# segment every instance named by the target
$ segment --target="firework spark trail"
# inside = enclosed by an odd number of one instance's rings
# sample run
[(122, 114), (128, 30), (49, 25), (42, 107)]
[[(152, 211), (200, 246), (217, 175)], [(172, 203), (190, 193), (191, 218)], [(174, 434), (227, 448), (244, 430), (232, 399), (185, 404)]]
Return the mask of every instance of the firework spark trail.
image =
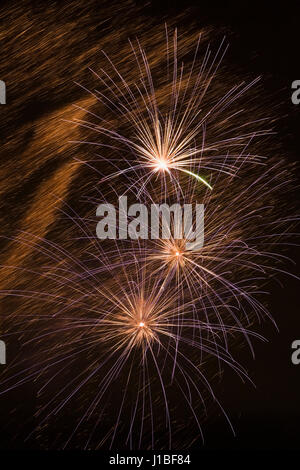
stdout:
[[(273, 181), (269, 177), (272, 169), (269, 168), (243, 193), (239, 193), (229, 201), (230, 206), (243, 208), (233, 212), (226, 207), (218, 206), (217, 211), (210, 195), (204, 200), (206, 208), (206, 239), (205, 246), (199, 250), (185, 250), (185, 240), (179, 240), (171, 239), (146, 242), (142, 244), (137, 241), (135, 245), (125, 243), (124, 247), (119, 239), (114, 252), (110, 251), (110, 264), (115, 255), (119, 262), (116, 267), (130, 264), (129, 256), (131, 256), (131, 262), (136, 264), (136, 259), (142, 258), (143, 262), (156, 261), (156, 270), (153, 265), (153, 275), (164, 272), (164, 281), (163, 285), (167, 285), (171, 274), (182, 272), (193, 298), (201, 297), (198, 286), (202, 284), (209, 285), (203, 276), (208, 275), (222, 283), (237, 299), (235, 292), (240, 297), (248, 295), (244, 290), (228, 281), (221, 275), (222, 271), (231, 270), (234, 265), (247, 269), (252, 268), (253, 271), (263, 272), (262, 264), (251, 262), (251, 258), (280, 258), (275, 254), (264, 252), (255, 246), (247, 243), (244, 232), (250, 234), (254, 228), (249, 229), (249, 224), (254, 224), (261, 219), (270, 206), (254, 207), (250, 213), (248, 207), (249, 198), (253, 195), (253, 205), (256, 201), (256, 185), (260, 191), (259, 198), (266, 200), (270, 190), (263, 192), (262, 178), (269, 183)], [(281, 176), (277, 174), (272, 189), (271, 193), (278, 191), (282, 185)], [(195, 194), (195, 186), (193, 192), (189, 183), (188, 188), (188, 197), (180, 201), (185, 203), (193, 201)], [(278, 225), (284, 224), (285, 220), (277, 219)], [(148, 199), (151, 203), (155, 203), (149, 193)], [(249, 296), (249, 301), (255, 308), (255, 303)], [(94, 198), (91, 202), (96, 205), (98, 199)], [(257, 305), (257, 310), (266, 311)], [(272, 170), (276, 175), (276, 165)], [(211, 265), (212, 261), (215, 266), (212, 271)], [(103, 201), (103, 194), (99, 200)], [(266, 233), (266, 240), (270, 235)], [(191, 282), (187, 278), (191, 276)]]
[[(121, 159), (110, 158), (110, 163), (117, 166), (117, 170), (102, 178), (102, 182), (133, 172), (145, 185), (152, 175), (160, 173), (165, 183), (166, 176), (173, 177), (179, 185), (179, 174), (183, 172), (193, 177), (211, 190), (213, 185), (201, 174), (219, 171), (230, 174), (245, 161), (254, 164), (261, 164), (261, 158), (254, 154), (243, 155), (243, 150), (253, 138), (270, 134), (270, 129), (251, 131), (241, 134), (235, 134), (239, 128), (250, 126), (254, 122), (246, 122), (232, 131), (234, 135), (224, 138), (221, 132), (217, 141), (207, 140), (207, 128), (220, 120), (229, 123), (241, 110), (225, 116), (225, 111), (229, 108), (259, 80), (257, 79), (246, 85), (241, 84), (233, 87), (221, 98), (204, 111), (202, 104), (204, 98), (216, 75), (227, 48), (222, 41), (214, 57), (209, 64), (211, 52), (208, 48), (198, 71), (195, 70), (198, 60), (200, 37), (195, 51), (192, 66), (186, 73), (182, 64), (180, 75), (178, 76), (177, 33), (175, 29), (173, 44), (174, 65), (172, 81), (164, 85), (166, 89), (165, 96), (162, 102), (160, 89), (160, 105), (156, 93), (150, 65), (145, 52), (137, 40), (137, 50), (130, 41), (131, 51), (139, 73), (138, 80), (129, 84), (108, 56), (104, 54), (116, 78), (112, 78), (105, 69), (101, 69), (101, 75), (92, 71), (106, 91), (90, 92), (103, 106), (127, 124), (126, 135), (109, 128), (109, 123), (87, 109), (88, 114), (107, 125), (105, 126), (80, 119), (76, 120), (82, 127), (93, 131), (116, 142), (117, 146), (109, 144), (111, 149), (122, 152)], [(83, 143), (104, 147), (108, 145), (101, 142), (81, 141)], [(126, 163), (128, 167), (118, 168), (118, 162)], [(169, 65), (169, 52), (167, 47), (167, 62)], [(132, 138), (127, 137), (132, 134)]]
[[(165, 346), (160, 338), (170, 337), (176, 342), (184, 341), (194, 348), (198, 344), (193, 340), (189, 340), (188, 335), (184, 338), (178, 337), (174, 330), (177, 326), (177, 315), (183, 314), (188, 317), (188, 305), (183, 306), (183, 312), (178, 312), (178, 307), (173, 308), (174, 301), (173, 297), (165, 299), (155, 282), (150, 292), (143, 284), (144, 274), (141, 280), (134, 283), (129, 278), (122, 296), (114, 294), (114, 289), (109, 293), (103, 292), (109, 307), (98, 309), (88, 309), (82, 301), (79, 305), (84, 319), (76, 320), (73, 315), (67, 316), (60, 311), (55, 313), (55, 317), (64, 325), (60, 328), (55, 328), (42, 334), (37, 327), (38, 334), (29, 341), (39, 342), (47, 336), (55, 336), (56, 340), (53, 348), (40, 350), (38, 354), (49, 355), (46, 361), (34, 360), (32, 365), (16, 375), (12, 374), (7, 380), (2, 381), (2, 393), (42, 375), (43, 371), (50, 369), (62, 363), (64, 370), (68, 361), (72, 364), (74, 358), (90, 348), (97, 347), (100, 337), (102, 344), (108, 343), (108, 352), (105, 361), (99, 366), (92, 364), (58, 392), (50, 401), (45, 408), (52, 404), (59, 395), (67, 394), (65, 398), (48, 413), (45, 419), (63, 409), (68, 402), (95, 374), (99, 373), (100, 368), (114, 356), (118, 360), (99, 384), (100, 389), (97, 404), (101, 399), (115, 377), (119, 375), (124, 365), (128, 361), (129, 355), (136, 354), (136, 348), (142, 346), (142, 363), (149, 361), (149, 350), (155, 362), (155, 366), (159, 374), (163, 392), (165, 396), (164, 381), (158, 365), (161, 361), (159, 351), (152, 349), (157, 347), (173, 358), (169, 343)], [(219, 344), (217, 350), (214, 341), (208, 340), (206, 346), (201, 345), (201, 350), (210, 355), (217, 355), (219, 360), (229, 363), (240, 374), (246, 375), (226, 349)], [(185, 328), (190, 329), (197, 327), (204, 329), (208, 328), (210, 333), (214, 330), (217, 337), (219, 329), (218, 325), (207, 325), (201, 322), (197, 325), (192, 318), (189, 323), (185, 320)], [(29, 320), (34, 325), (54, 317), (50, 315), (44, 315), (40, 318), (35, 317)], [(67, 332), (69, 336), (67, 343), (58, 345), (57, 336)], [(82, 331), (88, 329), (88, 342), (82, 346)], [(10, 295), (31, 295), (36, 296), (37, 292), (11, 292)], [(180, 358), (176, 360), (183, 375), (184, 366), (179, 363), (186, 357), (180, 352)], [(193, 367), (198, 370), (199, 378), (209, 386), (200, 369)], [(95, 408), (95, 397), (81, 420), (90, 412), (90, 407)], [(69, 300), (60, 298), (55, 298), (60, 308), (62, 299), (63, 304)], [(98, 314), (96, 318), (87, 319), (92, 312)], [(98, 294), (99, 289), (96, 287), (96, 294), (91, 291), (88, 298)], [(54, 380), (58, 373), (55, 369), (55, 375), (47, 380)], [(66, 394), (68, 386), (72, 386), (72, 390)], [(233, 328), (229, 326), (229, 331), (234, 332)], [(135, 277), (141, 274), (139, 269)], [(72, 280), (70, 287), (74, 288)], [(42, 388), (48, 385), (46, 381)], [(139, 282), (143, 283), (138, 288)], [(189, 364), (191, 359), (186, 359)], [(49, 345), (46, 340), (45, 346)]]
[[(208, 355), (217, 356), (220, 362), (224, 361), (240, 374), (244, 374), (232, 358), (227, 338), (238, 333), (249, 338), (253, 333), (238, 319), (234, 311), (244, 312), (247, 326), (251, 324), (246, 308), (241, 304), (242, 299), (251, 306), (258, 316), (269, 313), (254, 299), (256, 278), (249, 277), (249, 268), (260, 271), (265, 269), (261, 264), (252, 262), (251, 258), (275, 256), (270, 253), (261, 252), (247, 244), (247, 238), (240, 242), (246, 221), (246, 233), (250, 234), (249, 224), (257, 211), (259, 215), (266, 208), (253, 209), (250, 218), (248, 209), (241, 199), (241, 193), (237, 194), (240, 209), (234, 213), (221, 205), (217, 211), (212, 193), (207, 193), (206, 243), (200, 251), (184, 253), (184, 241), (173, 240), (141, 241), (112, 241), (113, 246), (106, 252), (89, 229), (88, 220), (80, 218), (73, 209), (70, 214), (61, 210), (98, 249), (93, 255), (98, 265), (94, 270), (61, 248), (42, 240), (44, 246), (39, 246), (31, 235), (24, 233), (24, 243), (31, 243), (36, 250), (55, 261), (68, 259), (68, 264), (53, 271), (46, 267), (43, 277), (59, 285), (68, 285), (73, 293), (70, 297), (38, 291), (6, 291), (8, 295), (33, 297), (56, 304), (58, 309), (52, 316), (44, 315), (30, 319), (30, 323), (41, 322), (48, 318), (57, 318), (63, 325), (43, 332), (37, 327), (38, 334), (29, 342), (44, 340), (55, 335), (70, 335), (62, 353), (57, 353), (57, 339), (54, 348), (49, 350), (50, 357), (46, 362), (34, 361), (35, 366), (23, 370), (21, 375), (28, 374), (19, 381), (13, 374), (9, 379), (13, 384), (7, 387), (5, 391), (41, 375), (41, 369), (48, 370), (60, 363), (70, 361), (99, 344), (106, 345), (113, 356), (117, 355), (117, 366), (113, 366), (99, 391), (79, 421), (79, 427), (91, 409), (96, 409), (114, 379), (122, 370), (122, 360), (130, 350), (141, 349), (142, 364), (154, 354), (152, 343), (161, 350), (155, 357), (164, 370), (166, 357), (173, 357), (171, 380), (176, 381), (178, 372), (185, 380), (182, 347), (185, 343), (201, 353), (201, 360)], [(63, 409), (66, 404), (99, 370), (96, 366), (91, 375), (88, 367), (49, 401), (49, 406), (82, 376), (80, 381), (54, 409), (49, 409), (45, 419)], [(250, 188), (251, 192), (244, 191), (245, 202), (252, 198), (253, 204), (257, 197), (256, 184), (260, 191), (259, 196), (266, 200), (269, 191), (269, 185), (262, 194), (263, 185), (273, 179), (269, 177), (271, 170), (267, 169), (264, 176), (258, 177)], [(235, 264), (244, 275), (241, 282), (232, 282), (224, 276), (229, 274)], [(114, 280), (110, 288), (102, 283), (100, 289), (97, 275), (107, 272)], [(199, 188), (188, 179), (187, 185), (188, 191), (186, 199), (195, 197)], [(273, 172), (279, 180), (277, 184), (271, 184), (271, 194), (281, 188), (281, 176), (275, 167)], [(88, 342), (72, 353), (77, 344), (81, 345), (81, 331), (88, 331)], [(82, 318), (66, 313), (74, 308), (82, 310)], [(88, 306), (91, 299), (103, 302), (110, 306)], [(134, 430), (134, 421), (130, 422), (129, 436)], [(152, 284), (150, 291), (145, 285), (146, 280)], [(236, 201), (233, 196), (230, 200), (235, 208)], [(148, 266), (148, 275), (144, 271), (144, 266)], [(198, 317), (200, 311), (206, 320)], [(146, 196), (152, 201), (151, 192)], [(226, 325), (225, 318), (232, 320)], [(215, 314), (217, 321), (211, 320)], [(122, 261), (125, 256), (129, 262)], [(83, 282), (89, 286), (84, 289)], [(89, 319), (90, 314), (97, 317)], [(138, 387), (137, 397), (141, 394)], [(93, 208), (96, 201), (92, 199)], [(161, 357), (163, 351), (167, 352)]]
[[(213, 58), (208, 46), (200, 63), (200, 36), (189, 69), (179, 64), (179, 46), (176, 30), (170, 47), (168, 30), (166, 52), (167, 73), (157, 90), (155, 84), (156, 72), (140, 43), (129, 42), (138, 79), (128, 81), (106, 54), (112, 72), (93, 72), (102, 88), (88, 93), (107, 109), (107, 120), (102, 120), (92, 109), (84, 110), (96, 123), (77, 119), (80, 129), (98, 138), (75, 141), (101, 147), (102, 153), (95, 160), (74, 158), (97, 176), (98, 185), (82, 198), (92, 209), (83, 215), (66, 200), (60, 210), (63, 219), (72, 226), (72, 240), (82, 241), (82, 248), (78, 254), (47, 239), (21, 231), (16, 241), (20, 246), (29, 247), (42, 259), (41, 268), (11, 267), (24, 274), (25, 279), (38, 279), (37, 288), (24, 287), (1, 290), (2, 296), (23, 299), (22, 314), (18, 310), (9, 319), (7, 338), (20, 337), (26, 354), (21, 360), (17, 358), (1, 382), (0, 395), (33, 381), (37, 382), (41, 405), (37, 413), (38, 424), (32, 435), (40, 432), (43, 426), (72, 407), (77, 410), (74, 426), (63, 435), (59, 447), (70, 447), (75, 437), (85, 426), (88, 432), (81, 440), (84, 448), (112, 447), (122, 441), (131, 448), (155, 446), (158, 429), (164, 429), (170, 449), (177, 416), (172, 400), (173, 388), (178, 393), (175, 402), (189, 412), (203, 441), (202, 421), (207, 413), (206, 402), (212, 400), (231, 423), (214, 393), (212, 376), (221, 374), (222, 370), (231, 367), (242, 380), (250, 380), (244, 368), (234, 359), (233, 346), (236, 342), (247, 343), (254, 358), (252, 338), (264, 340), (252, 327), (264, 317), (272, 319), (260, 297), (264, 294), (265, 284), (274, 273), (286, 273), (287, 258), (277, 252), (277, 248), (288, 242), (298, 217), (280, 217), (275, 205), (278, 195), (293, 182), (284, 162), (264, 161), (256, 150), (256, 140), (271, 134), (271, 129), (258, 129), (264, 118), (242, 122), (243, 110), (236, 108), (237, 102), (258, 80), (235, 86), (207, 104), (205, 100), (220, 67), (226, 48), (223, 40)], [(148, 204), (170, 202), (188, 203), (199, 202), (205, 204), (205, 241), (202, 249), (187, 249), (187, 239), (133, 240), (97, 240), (95, 208), (98, 203), (112, 202), (125, 193), (130, 201)], [(105, 176), (100, 162), (110, 163), (114, 170)], [(113, 128), (111, 113), (122, 129)]]

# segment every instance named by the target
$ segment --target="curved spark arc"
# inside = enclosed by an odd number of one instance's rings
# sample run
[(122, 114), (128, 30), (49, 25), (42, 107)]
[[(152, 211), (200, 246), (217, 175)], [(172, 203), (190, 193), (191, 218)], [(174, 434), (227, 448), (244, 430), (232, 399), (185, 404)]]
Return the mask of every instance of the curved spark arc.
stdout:
[(211, 190), (214, 188), (203, 178), (201, 176), (190, 171), (185, 169), (182, 169), (180, 170), (187, 174), (194, 177), (195, 178), (199, 181), (203, 183), (205, 185)]

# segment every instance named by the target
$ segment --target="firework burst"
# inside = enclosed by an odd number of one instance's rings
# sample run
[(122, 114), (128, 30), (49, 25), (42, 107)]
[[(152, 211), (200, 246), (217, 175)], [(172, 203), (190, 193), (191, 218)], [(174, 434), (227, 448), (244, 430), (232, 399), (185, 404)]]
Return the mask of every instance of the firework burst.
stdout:
[[(271, 317), (263, 301), (267, 281), (277, 273), (285, 273), (286, 257), (275, 253), (292, 231), (296, 218), (280, 216), (276, 203), (283, 188), (289, 188), (292, 181), (284, 161), (264, 160), (257, 150), (256, 137), (264, 137), (272, 131), (258, 128), (264, 119), (240, 121), (244, 111), (237, 107), (237, 102), (257, 81), (237, 85), (217, 96), (209, 94), (226, 50), (223, 41), (213, 58), (209, 46), (200, 61), (200, 37), (188, 69), (179, 60), (179, 46), (176, 30), (170, 47), (170, 36), (167, 30), (163, 74), (152, 56), (148, 57), (139, 42), (129, 43), (134, 73), (125, 78), (107, 55), (111, 71), (94, 72), (102, 88), (88, 93), (107, 111), (107, 120), (101, 119), (92, 107), (85, 111), (92, 121), (78, 119), (79, 127), (97, 138), (77, 141), (98, 146), (102, 153), (94, 160), (85, 159), (86, 169), (91, 169), (96, 185), (84, 196), (84, 214), (66, 202), (60, 213), (69, 230), (64, 231), (80, 248), (79, 253), (60, 244), (24, 231), (17, 235), (17, 243), (33, 250), (38, 267), (8, 266), (2, 268), (22, 272), (21, 286), (1, 290), (3, 297), (23, 300), (7, 320), (7, 339), (17, 336), (22, 343), (23, 358), (16, 359), (1, 381), (1, 396), (28, 382), (36, 383), (39, 402), (34, 433), (39, 436), (49, 423), (56, 425), (58, 417), (74, 411), (74, 422), (59, 434), (53, 446), (91, 448), (122, 446), (132, 448), (156, 448), (160, 433), (167, 436), (161, 446), (172, 448), (172, 437), (178, 426), (180, 408), (184, 409), (183, 424), (188, 413), (198, 428), (191, 440), (203, 439), (202, 426), (208, 414), (208, 404), (214, 402), (231, 424), (213, 390), (213, 381), (229, 366), (244, 380), (248, 379), (246, 370), (235, 360), (234, 345), (247, 343), (254, 357), (252, 338), (264, 339), (254, 331), (256, 322)], [(188, 236), (144, 240), (114, 239), (99, 241), (96, 236), (95, 206), (100, 203), (109, 203), (125, 193), (132, 202), (182, 204), (202, 203), (205, 207), (204, 246), (192, 247)], [(176, 228), (176, 220), (171, 218), (172, 233)]]
[[(164, 189), (171, 184), (181, 186), (180, 175), (184, 174), (196, 179), (199, 183), (212, 190), (213, 173), (232, 174), (245, 163), (257, 164), (261, 163), (261, 157), (248, 151), (249, 144), (254, 138), (271, 133), (269, 129), (250, 130), (250, 126), (260, 121), (250, 121), (234, 126), (235, 119), (242, 116), (243, 110), (231, 109), (236, 102), (259, 81), (258, 77), (247, 84), (241, 83), (232, 87), (220, 98), (213, 97), (212, 103), (207, 100), (208, 92), (215, 78), (227, 48), (224, 38), (214, 56), (208, 46), (200, 61), (199, 52), (201, 41), (200, 34), (191, 65), (188, 70), (179, 62), (177, 30), (175, 30), (171, 47), (168, 29), (166, 27), (165, 76), (157, 91), (155, 86), (150, 63), (144, 50), (138, 40), (136, 46), (130, 41), (132, 67), (137, 71), (137, 77), (133, 82), (125, 79), (108, 56), (104, 53), (111, 69), (111, 74), (102, 68), (100, 73), (92, 71), (101, 84), (104, 91), (89, 92), (112, 116), (116, 116), (123, 121), (125, 127), (124, 134), (112, 128), (109, 121), (87, 110), (88, 115), (96, 120), (92, 121), (77, 120), (81, 126), (100, 135), (101, 140), (108, 138), (111, 144), (84, 141), (80, 143), (95, 145), (101, 148), (109, 147), (112, 153), (118, 153), (122, 158), (102, 159), (114, 167), (110, 174), (100, 179), (101, 183), (125, 175), (129, 181), (134, 180), (134, 184), (139, 183), (141, 193), (153, 176), (160, 177), (161, 184)], [(220, 128), (215, 139), (210, 131), (210, 127)], [(232, 123), (231, 135), (225, 130)]]

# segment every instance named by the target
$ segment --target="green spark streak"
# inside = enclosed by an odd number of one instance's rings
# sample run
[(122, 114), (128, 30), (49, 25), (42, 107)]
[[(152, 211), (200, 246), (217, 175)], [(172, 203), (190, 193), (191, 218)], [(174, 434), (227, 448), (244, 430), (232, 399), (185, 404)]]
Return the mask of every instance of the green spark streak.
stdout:
[(206, 185), (211, 191), (213, 188), (207, 181), (197, 174), (194, 173), (188, 170), (184, 169), (180, 169), (180, 171), (182, 171), (189, 175), (194, 177), (199, 181)]

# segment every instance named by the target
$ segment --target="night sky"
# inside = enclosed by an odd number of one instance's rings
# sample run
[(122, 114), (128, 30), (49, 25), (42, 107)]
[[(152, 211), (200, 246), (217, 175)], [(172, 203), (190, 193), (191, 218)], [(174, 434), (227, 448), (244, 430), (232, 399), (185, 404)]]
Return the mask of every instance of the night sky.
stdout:
[[(272, 137), (274, 157), (284, 156), (295, 178), (299, 180), (299, 106), (291, 102), (291, 82), (300, 78), (298, 60), (300, 6), (298, 2), (252, 2), (224, 1), (220, 6), (215, 2), (142, 0), (118, 2), (89, 0), (63, 1), (3, 1), (0, 6), (1, 44), (0, 79), (6, 82), (8, 104), (1, 106), (1, 267), (1, 292), (13, 289), (42, 290), (46, 286), (28, 270), (37, 271), (46, 261), (27, 244), (23, 245), (10, 239), (20, 236), (18, 231), (27, 231), (77, 253), (84, 249), (75, 238), (70, 222), (59, 212), (61, 200), (83, 212), (85, 205), (78, 196), (98, 179), (85, 169), (77, 168), (73, 159), (82, 150), (83, 160), (91, 149), (76, 147), (69, 142), (80, 140), (82, 134), (69, 122), (83, 117), (79, 107), (95, 110), (94, 104), (85, 90), (74, 83), (80, 83), (89, 90), (96, 85), (88, 67), (99, 67), (101, 49), (120, 58), (120, 63), (126, 71), (125, 43), (128, 37), (141, 37), (150, 51), (153, 34), (153, 50), (158, 53), (157, 32), (166, 22), (170, 28), (175, 26), (190, 39), (197, 30), (207, 31), (209, 39), (219, 41), (224, 35), (230, 46), (225, 58), (226, 70), (232, 72), (233, 78), (240, 76), (252, 79), (258, 75), (262, 77), (259, 91), (263, 106), (270, 110), (276, 135)], [(300, 366), (291, 364), (292, 342), (300, 337), (299, 280), (281, 275), (280, 283), (270, 282), (267, 306), (278, 326), (278, 332), (271, 322), (263, 321), (256, 330), (269, 341), (263, 342), (254, 339), (255, 361), (247, 349), (237, 344), (238, 358), (255, 384), (244, 383), (228, 369), (222, 379), (214, 381), (215, 390), (235, 429), (234, 437), (223, 417), (212, 405), (211, 415), (204, 423), (204, 444), (193, 438), (192, 450), (270, 450), (299, 449), (300, 395)], [(0, 449), (60, 449), (60, 437), (72, 422), (72, 406), (59, 421), (42, 425), (35, 435), (27, 438), (38, 423), (36, 413), (43, 404), (36, 381), (29, 382), (0, 396)], [(4, 294), (1, 303), (1, 327), (7, 339), (7, 365), (2, 366), (5, 376), (11, 364), (23, 355), (22, 334), (16, 334), (15, 317), (23, 311), (39, 314), (40, 304), (35, 298), (24, 301)], [(299, 271), (300, 256), (296, 236), (284, 253), (296, 263), (286, 268), (297, 277)], [(188, 446), (188, 435), (196, 432), (188, 420), (187, 430), (181, 427), (175, 439), (175, 447)], [(299, 190), (282, 195), (283, 207), (299, 207)], [(158, 447), (164, 450), (163, 430), (159, 429)], [(85, 432), (75, 440), (74, 448), (80, 448)], [(85, 406), (79, 397), (74, 406)], [(227, 72), (224, 85), (231, 81)], [(53, 202), (53, 192), (60, 198)], [(31, 355), (37, 352), (29, 348)], [(280, 197), (277, 202), (280, 211)]]

